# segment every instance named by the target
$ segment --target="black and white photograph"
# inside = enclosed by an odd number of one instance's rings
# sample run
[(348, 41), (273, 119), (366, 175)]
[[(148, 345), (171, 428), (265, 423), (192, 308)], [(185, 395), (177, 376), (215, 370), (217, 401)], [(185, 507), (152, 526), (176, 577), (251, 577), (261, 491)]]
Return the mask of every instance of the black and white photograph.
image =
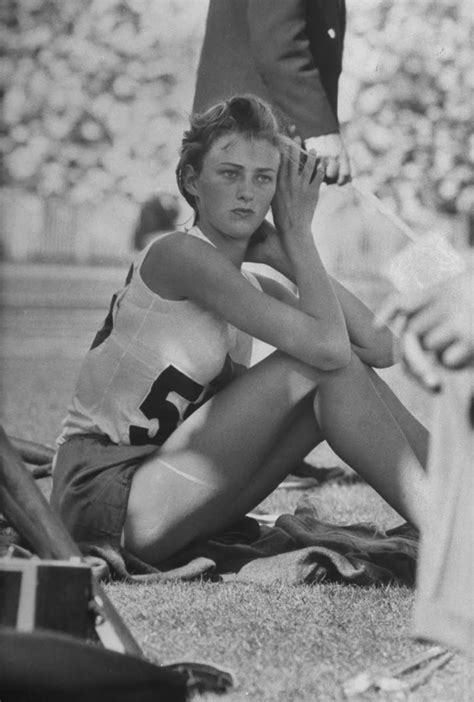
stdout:
[(474, 5), (467, 0), (1, 0), (0, 13), (0, 702), (401, 702), (470, 702), (474, 695)]

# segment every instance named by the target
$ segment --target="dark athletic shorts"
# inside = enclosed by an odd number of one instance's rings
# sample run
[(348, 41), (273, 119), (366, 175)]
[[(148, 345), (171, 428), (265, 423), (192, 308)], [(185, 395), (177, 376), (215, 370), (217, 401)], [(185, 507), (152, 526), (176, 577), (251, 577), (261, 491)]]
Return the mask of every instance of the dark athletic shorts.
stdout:
[(148, 456), (160, 449), (155, 445), (130, 446), (114, 444), (104, 435), (77, 435), (70, 438), (60, 446), (56, 455), (53, 473), (53, 486), (51, 502), (75, 540), (79, 542), (107, 542), (119, 547), (125, 519), (131, 483), (134, 474)]

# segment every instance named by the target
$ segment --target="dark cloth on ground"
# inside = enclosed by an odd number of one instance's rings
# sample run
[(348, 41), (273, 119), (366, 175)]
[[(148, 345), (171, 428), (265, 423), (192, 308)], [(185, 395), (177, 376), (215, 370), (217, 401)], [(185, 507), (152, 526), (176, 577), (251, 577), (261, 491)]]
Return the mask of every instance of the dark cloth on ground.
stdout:
[(410, 586), (414, 585), (418, 540), (418, 535), (413, 528), (405, 524), (387, 531), (382, 531), (372, 524), (359, 524), (339, 526), (322, 522), (318, 517), (316, 504), (305, 496), (300, 500), (294, 514), (280, 515), (274, 527), (260, 526), (256, 520), (246, 517), (231, 529), (211, 539), (191, 545), (155, 568), (141, 561), (124, 550), (105, 542), (80, 544), (84, 554), (106, 562), (112, 579), (145, 582), (172, 580), (186, 581), (200, 579), (254, 583), (268, 585), (280, 582), (290, 585), (336, 582), (366, 586), (393, 583)]
[[(293, 585), (326, 582), (336, 582), (360, 585), (384, 585), (390, 583), (412, 586), (414, 584), (418, 546), (418, 535), (415, 529), (406, 524), (384, 531), (369, 523), (341, 526), (321, 521), (318, 515), (317, 500), (306, 494), (300, 499), (294, 514), (282, 514), (273, 526), (260, 525), (255, 518), (245, 517), (232, 527), (211, 539), (190, 545), (156, 568), (140, 560), (120, 547), (118, 540), (97, 533), (92, 540), (80, 542), (81, 550), (99, 578), (136, 582), (154, 582), (175, 580), (188, 581), (203, 579), (217, 581), (254, 582), (267, 585), (280, 582)], [(22, 541), (13, 530), (0, 520), (0, 555), (7, 555), (9, 546)], [(49, 497), (51, 479), (38, 481), (44, 494)]]

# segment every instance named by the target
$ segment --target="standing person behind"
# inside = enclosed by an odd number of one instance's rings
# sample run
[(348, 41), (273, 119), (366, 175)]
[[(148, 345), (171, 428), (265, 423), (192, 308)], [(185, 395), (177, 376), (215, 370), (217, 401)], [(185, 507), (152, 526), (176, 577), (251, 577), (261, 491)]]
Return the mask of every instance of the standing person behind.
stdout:
[(205, 33), (198, 70), (193, 112), (201, 112), (217, 102), (238, 93), (253, 93), (270, 102), (303, 140), (307, 149), (314, 149), (325, 166), (325, 180), (342, 185), (350, 179), (350, 164), (340, 133), (337, 115), (338, 83), (341, 70), (346, 17), (345, 0), (210, 0)]

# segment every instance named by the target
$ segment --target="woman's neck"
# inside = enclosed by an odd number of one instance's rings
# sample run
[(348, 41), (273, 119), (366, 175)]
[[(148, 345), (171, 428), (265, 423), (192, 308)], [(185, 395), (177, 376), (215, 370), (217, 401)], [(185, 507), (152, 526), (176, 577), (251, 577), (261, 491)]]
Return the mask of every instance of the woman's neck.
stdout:
[(237, 239), (227, 236), (223, 233), (212, 227), (207, 226), (197, 221), (195, 224), (208, 239), (215, 245), (219, 252), (234, 264), (239, 270), (245, 259), (248, 244), (248, 240), (244, 239)]

